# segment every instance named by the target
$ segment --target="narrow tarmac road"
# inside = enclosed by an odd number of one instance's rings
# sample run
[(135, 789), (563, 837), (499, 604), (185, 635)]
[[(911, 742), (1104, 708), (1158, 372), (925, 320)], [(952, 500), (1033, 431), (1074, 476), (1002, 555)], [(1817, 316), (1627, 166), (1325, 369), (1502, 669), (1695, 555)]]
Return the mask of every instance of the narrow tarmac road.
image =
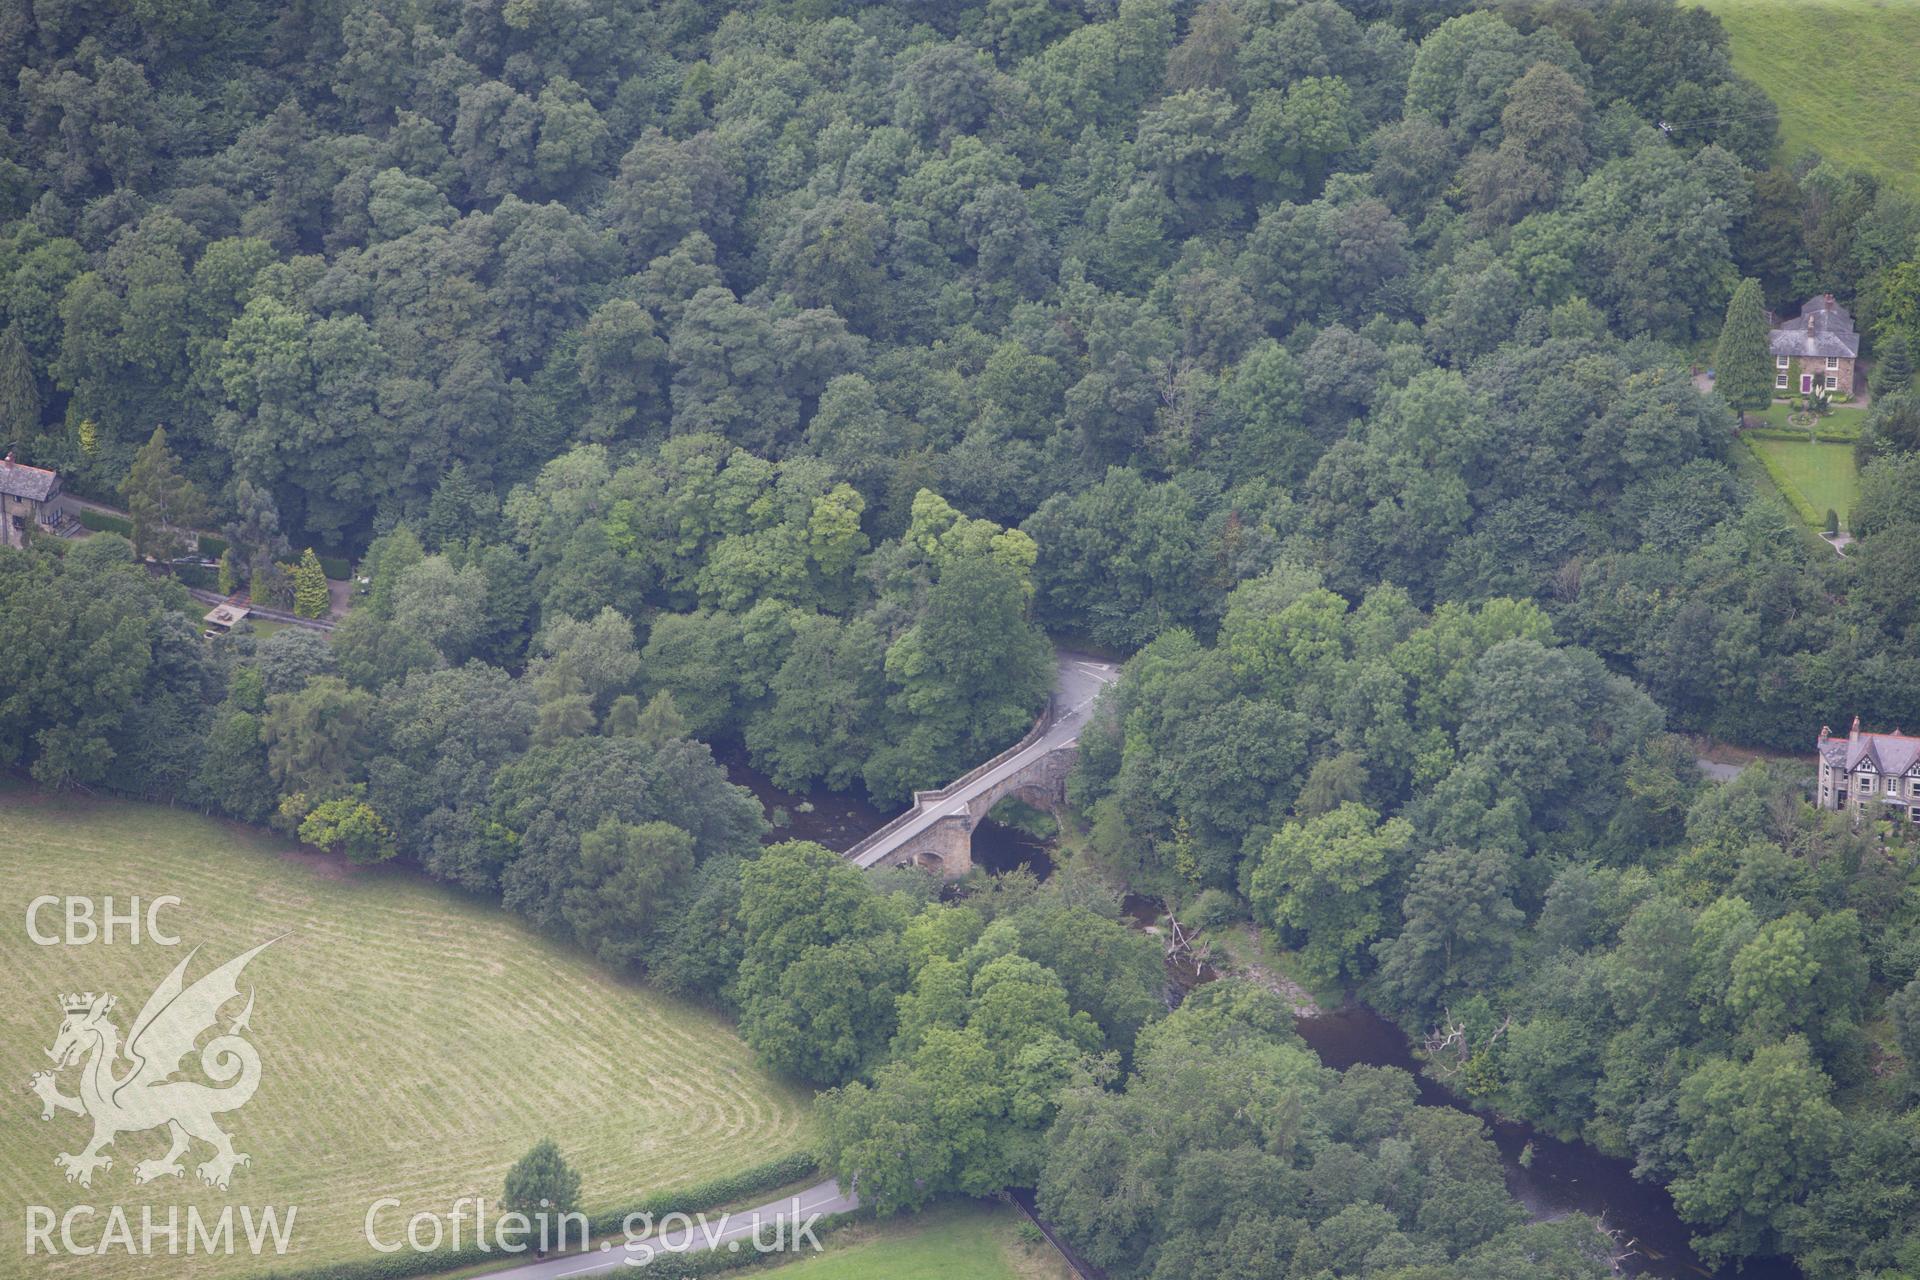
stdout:
[[(884, 841), (867, 848), (856, 844), (849, 861), (865, 870), (886, 860), (899, 846), (941, 820), (965, 811), (974, 798), (1041, 757), (1076, 741), (1101, 691), (1120, 677), (1120, 665), (1067, 650), (1056, 651), (1056, 681), (1057, 717), (1045, 734), (991, 770), (972, 780), (966, 788), (938, 803), (921, 808), (917, 799), (907, 821), (887, 832)], [(901, 823), (902, 814), (889, 821)]]

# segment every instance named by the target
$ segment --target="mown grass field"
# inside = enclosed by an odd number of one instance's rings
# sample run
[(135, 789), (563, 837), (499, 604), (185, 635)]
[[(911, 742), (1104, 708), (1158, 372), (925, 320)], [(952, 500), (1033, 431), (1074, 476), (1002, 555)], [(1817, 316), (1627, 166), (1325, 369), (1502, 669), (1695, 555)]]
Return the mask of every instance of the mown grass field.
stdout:
[(825, 1254), (750, 1274), (776, 1280), (1066, 1280), (1072, 1274), (1051, 1246), (1023, 1244), (1017, 1233), (1022, 1217), (1011, 1207), (966, 1204), (936, 1208), (915, 1217), (849, 1229), (826, 1238)]
[[(381, 1222), (394, 1228), (419, 1209), (445, 1214), (458, 1196), (484, 1194), (497, 1203), (507, 1167), (544, 1133), (581, 1172), (588, 1210), (618, 1209), (649, 1193), (708, 1181), (802, 1148), (809, 1136), (804, 1095), (761, 1071), (727, 1022), (613, 977), (571, 950), (531, 934), (507, 914), (398, 870), (352, 871), (256, 831), (157, 806), (60, 798), (0, 779), (0, 952), (7, 980), (0, 1004), (0, 1168), (0, 1277), (211, 1278), (260, 1274), (255, 1259), (25, 1258), (24, 1206), (129, 1205), (179, 1206), (298, 1205), (294, 1252), (278, 1265), (290, 1268), (370, 1256), (361, 1225), (374, 1200), (397, 1196), (406, 1208)], [(26, 1085), (59, 1030), (58, 993), (89, 990), (116, 993), (123, 1034), (155, 985), (198, 943), (188, 981), (250, 946), (287, 932), (250, 965), (242, 981), (258, 990), (250, 1035), (263, 1060), (258, 1095), (224, 1121), (252, 1162), (223, 1194), (191, 1180), (207, 1149), (195, 1147), (185, 1179), (134, 1185), (134, 1162), (164, 1154), (164, 1132), (123, 1135), (89, 1191), (64, 1182), (53, 1156), (82, 1149), (91, 1125), (68, 1113), (44, 1123)], [(40, 894), (184, 899), (162, 918), (183, 945), (33, 946), (25, 930), (26, 905)]]
[(1849, 527), (1851, 509), (1858, 497), (1858, 479), (1851, 446), (1841, 444), (1775, 440), (1754, 440), (1753, 445), (1772, 459), (1817, 515), (1823, 516), (1829, 509), (1837, 511), (1842, 529)]
[(1729, 34), (1735, 69), (1759, 84), (1780, 107), (1783, 151), (1789, 160), (1806, 149), (1871, 170), (1910, 193), (1920, 194), (1920, 3), (1915, 0), (1697, 0), (1719, 17)]

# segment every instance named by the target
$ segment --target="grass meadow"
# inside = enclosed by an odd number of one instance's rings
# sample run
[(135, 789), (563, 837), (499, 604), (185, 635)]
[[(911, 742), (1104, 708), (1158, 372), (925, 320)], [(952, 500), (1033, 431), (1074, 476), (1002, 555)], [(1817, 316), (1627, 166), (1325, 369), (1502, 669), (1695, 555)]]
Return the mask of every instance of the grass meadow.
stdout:
[[(222, 1205), (298, 1205), (294, 1252), (276, 1264), (291, 1269), (371, 1256), (361, 1226), (373, 1201), (394, 1195), (405, 1208), (382, 1222), (395, 1227), (419, 1209), (444, 1215), (457, 1197), (484, 1194), (496, 1204), (508, 1165), (547, 1134), (581, 1173), (588, 1211), (619, 1209), (650, 1193), (705, 1182), (803, 1148), (809, 1138), (805, 1096), (762, 1071), (726, 1021), (612, 976), (574, 951), (531, 933), (507, 913), (397, 869), (353, 870), (255, 830), (159, 806), (60, 797), (0, 779), (0, 953), (7, 982), (0, 1004), (0, 1231), (0, 1277), (186, 1280), (255, 1275), (267, 1269), (253, 1258), (26, 1258), (22, 1247), (24, 1206), (119, 1205), (154, 1205), (217, 1215)], [(284, 933), (242, 976), (258, 992), (249, 1035), (264, 1064), (257, 1096), (222, 1120), (253, 1164), (237, 1171), (227, 1194), (196, 1184), (191, 1167), (208, 1156), (197, 1144), (184, 1178), (134, 1185), (134, 1162), (164, 1154), (163, 1131), (122, 1135), (89, 1191), (64, 1182), (53, 1156), (82, 1149), (91, 1125), (67, 1113), (45, 1123), (27, 1085), (61, 1024), (60, 992), (113, 992), (123, 1035), (150, 992), (196, 944), (189, 981), (251, 946)], [(162, 919), (182, 945), (34, 946), (25, 929), (27, 903), (39, 895), (181, 897)], [(65, 1071), (61, 1086), (72, 1095), (77, 1071)]]
[(771, 1280), (1070, 1280), (1071, 1272), (1050, 1245), (1023, 1243), (1017, 1232), (1023, 1218), (1010, 1206), (958, 1204), (936, 1208), (910, 1218), (857, 1226), (827, 1237), (824, 1255), (746, 1274)]
[(1885, 180), (1913, 194), (1920, 194), (1920, 33), (1920, 0), (1697, 0), (1719, 16), (1729, 34), (1735, 70), (1760, 84), (1779, 106), (1782, 144), (1787, 159), (1807, 150), (1874, 171)]

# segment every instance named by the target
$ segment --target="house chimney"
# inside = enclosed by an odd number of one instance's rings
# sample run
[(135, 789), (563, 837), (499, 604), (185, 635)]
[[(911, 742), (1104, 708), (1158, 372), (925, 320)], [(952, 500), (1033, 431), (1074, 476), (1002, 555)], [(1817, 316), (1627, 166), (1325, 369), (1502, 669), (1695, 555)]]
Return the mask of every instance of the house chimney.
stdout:
[(9, 449), (4, 460), (5, 464), (10, 466), (15, 464), (15, 455), (13, 450)]
[(1852, 721), (1850, 732), (1850, 740), (1857, 739), (1861, 731), (1860, 718), (1857, 714)]
[(1824, 743), (1829, 740), (1831, 733), (1830, 726), (1822, 724), (1817, 741), (1820, 743)]
[(1815, 329), (1815, 316), (1810, 312), (1806, 318), (1806, 330), (1809, 335), (1813, 334)]

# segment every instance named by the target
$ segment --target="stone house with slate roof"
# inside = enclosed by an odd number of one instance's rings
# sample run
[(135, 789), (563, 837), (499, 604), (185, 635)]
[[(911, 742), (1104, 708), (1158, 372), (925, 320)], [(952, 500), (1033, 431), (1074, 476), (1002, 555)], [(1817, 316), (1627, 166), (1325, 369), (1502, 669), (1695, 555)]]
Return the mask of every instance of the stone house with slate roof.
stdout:
[(1850, 810), (1857, 818), (1886, 816), (1920, 825), (1920, 738), (1899, 733), (1862, 733), (1857, 715), (1846, 738), (1833, 737), (1829, 728), (1823, 725), (1818, 738), (1818, 806), (1832, 810)]
[(1859, 338), (1849, 313), (1830, 294), (1812, 298), (1803, 306), (1800, 316), (1770, 331), (1770, 349), (1774, 363), (1774, 391), (1777, 396), (1805, 395), (1816, 389), (1824, 389), (1836, 400), (1851, 399), (1855, 389), (1855, 367), (1859, 351)]
[(18, 463), (10, 451), (0, 463), (0, 546), (23, 547), (29, 528), (37, 522), (42, 532), (55, 532), (65, 517), (61, 496), (61, 485), (57, 472)]

